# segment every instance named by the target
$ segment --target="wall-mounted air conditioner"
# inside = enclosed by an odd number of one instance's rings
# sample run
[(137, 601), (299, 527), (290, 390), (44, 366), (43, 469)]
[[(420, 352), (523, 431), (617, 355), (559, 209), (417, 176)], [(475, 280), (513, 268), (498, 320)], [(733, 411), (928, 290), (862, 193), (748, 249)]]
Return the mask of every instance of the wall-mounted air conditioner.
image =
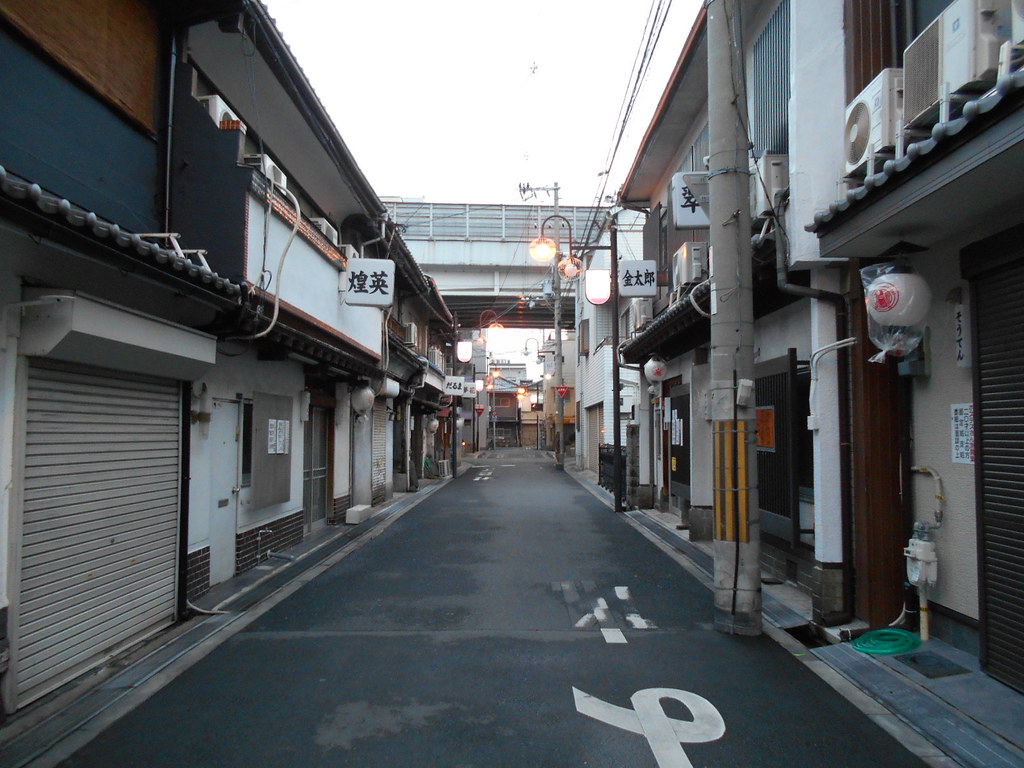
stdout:
[(309, 220), (317, 230), (329, 241), (335, 246), (339, 246), (339, 235), (337, 229), (334, 228), (327, 219), (314, 217)]
[(886, 68), (846, 107), (846, 120), (844, 134), (845, 172), (847, 176), (874, 173), (874, 158), (883, 157), (893, 151), (898, 140), (902, 116), (903, 92), (903, 69)]
[(418, 332), (418, 326), (413, 323), (403, 324), (404, 343), (410, 347), (416, 347), (418, 344), (419, 333)]
[(770, 215), (777, 200), (777, 195), (789, 186), (788, 155), (767, 154), (758, 159), (751, 177), (751, 213), (754, 218), (762, 217)]
[(242, 157), (243, 164), (252, 167), (256, 168), (273, 183), (283, 188), (287, 188), (287, 177), (270, 157), (264, 154), (244, 154)]
[(197, 100), (205, 106), (210, 117), (221, 130), (238, 130), (246, 134), (247, 127), (219, 95), (198, 96)]
[(673, 290), (678, 300), (682, 288), (700, 282), (704, 277), (708, 269), (707, 252), (707, 242), (686, 242), (673, 254)]
[(641, 329), (653, 319), (653, 300), (649, 298), (634, 298), (630, 305), (630, 325), (633, 330)]
[(352, 246), (341, 242), (338, 247), (343, 257), (347, 260), (353, 259), (359, 257), (358, 251)]
[(904, 55), (905, 94), (904, 99), (905, 122), (908, 126), (921, 127), (935, 123), (939, 118), (940, 103), (948, 97), (987, 90), (995, 81), (999, 64), (999, 48), (1010, 36), (1010, 0), (954, 0), (906, 49)]

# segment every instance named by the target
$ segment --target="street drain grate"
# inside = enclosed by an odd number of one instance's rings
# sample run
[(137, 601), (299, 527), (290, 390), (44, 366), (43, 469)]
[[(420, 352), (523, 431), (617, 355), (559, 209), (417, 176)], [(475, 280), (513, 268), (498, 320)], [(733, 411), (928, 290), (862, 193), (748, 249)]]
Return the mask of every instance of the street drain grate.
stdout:
[(969, 670), (937, 654), (930, 652), (922, 652), (898, 656), (897, 659), (928, 678), (933, 679), (969, 673)]

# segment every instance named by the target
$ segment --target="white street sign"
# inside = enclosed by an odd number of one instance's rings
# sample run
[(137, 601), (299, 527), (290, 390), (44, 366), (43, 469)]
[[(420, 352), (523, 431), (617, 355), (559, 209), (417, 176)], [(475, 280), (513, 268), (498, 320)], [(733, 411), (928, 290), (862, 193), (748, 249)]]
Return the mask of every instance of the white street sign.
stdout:
[(467, 389), (467, 382), (463, 377), (447, 376), (445, 378), (443, 393), (446, 395), (457, 396), (464, 396)]

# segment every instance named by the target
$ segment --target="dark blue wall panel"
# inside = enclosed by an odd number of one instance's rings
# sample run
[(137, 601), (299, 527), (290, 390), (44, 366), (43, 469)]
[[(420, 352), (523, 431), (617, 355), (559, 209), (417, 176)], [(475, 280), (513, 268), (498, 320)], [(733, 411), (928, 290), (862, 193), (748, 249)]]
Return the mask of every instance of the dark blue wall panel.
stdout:
[(0, 165), (17, 174), (129, 230), (141, 232), (162, 230), (160, 204), (163, 186), (161, 143), (118, 115), (112, 108), (28, 47), (21, 39), (0, 25)]

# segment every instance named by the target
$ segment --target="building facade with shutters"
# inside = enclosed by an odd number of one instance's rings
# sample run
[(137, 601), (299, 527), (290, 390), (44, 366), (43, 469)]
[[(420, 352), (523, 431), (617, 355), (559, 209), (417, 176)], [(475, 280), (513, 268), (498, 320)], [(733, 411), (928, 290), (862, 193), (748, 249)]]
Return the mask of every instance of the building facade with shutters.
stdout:
[[(419, 268), (260, 3), (103, 0), (101, 10), (0, 1), (0, 243), (2, 488), (0, 499), (0, 670), (4, 710), (21, 708), (188, 613), (191, 601), (325, 524), (340, 523), (414, 485), (424, 455), (423, 418), (439, 409), (452, 318), (434, 284)], [(367, 304), (349, 288), (358, 258), (371, 260), (368, 293), (391, 294), (383, 305)]]
[[(908, 578), (925, 586), (932, 635), (979, 656), (984, 670), (1003, 683), (1024, 690), (1024, 597), (1021, 592), (1024, 506), (1018, 484), (1020, 379), (1019, 291), (1023, 189), (1012, 167), (1021, 160), (1024, 14), (1018, 2), (813, 3), (785, 0), (742, 5), (743, 63), (751, 156), (756, 377), (758, 484), (764, 571), (803, 586), (812, 596), (814, 623), (883, 627), (900, 618)], [(707, 237), (678, 224), (673, 206), (701, 199), (706, 138), (707, 69), (706, 18), (699, 15), (622, 191), (622, 203), (648, 213), (643, 255), (662, 261), (670, 285), (655, 303), (652, 321), (622, 346), (624, 361), (639, 364), (658, 354), (668, 363), (653, 404), (660, 495), (666, 502), (688, 510), (692, 537), (709, 536), (711, 441), (707, 420), (709, 277), (699, 245)], [(894, 264), (893, 280), (872, 282), (861, 269)], [(935, 552), (923, 561), (906, 559), (907, 546)], [(919, 313), (901, 314), (911, 298), (924, 303)], [(690, 194), (678, 193), (677, 172)]]

